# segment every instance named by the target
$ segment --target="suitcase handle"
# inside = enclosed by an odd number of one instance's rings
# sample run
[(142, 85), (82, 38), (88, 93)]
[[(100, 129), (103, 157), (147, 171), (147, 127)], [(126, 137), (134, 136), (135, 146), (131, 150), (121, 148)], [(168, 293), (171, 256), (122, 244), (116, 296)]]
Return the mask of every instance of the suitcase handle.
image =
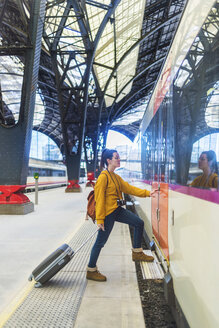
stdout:
[(89, 237), (79, 248), (75, 250), (74, 255), (89, 241), (100, 229), (98, 228), (94, 233), (93, 232), (91, 236), (89, 236)]

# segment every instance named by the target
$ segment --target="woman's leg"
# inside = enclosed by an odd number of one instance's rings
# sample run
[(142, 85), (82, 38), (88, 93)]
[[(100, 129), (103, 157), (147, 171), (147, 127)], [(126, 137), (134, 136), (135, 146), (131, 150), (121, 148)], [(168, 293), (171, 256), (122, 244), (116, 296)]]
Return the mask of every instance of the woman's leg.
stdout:
[(141, 247), (142, 235), (143, 237), (144, 222), (136, 215), (129, 211), (125, 209), (121, 208), (116, 219), (116, 221), (129, 224), (130, 225), (134, 227), (134, 237), (133, 248), (132, 257), (133, 261), (143, 261), (150, 262), (154, 261), (154, 260), (153, 256), (147, 255), (144, 253), (142, 248)]
[(116, 219), (114, 220), (123, 223), (129, 224), (129, 225), (134, 227), (134, 233), (133, 248), (141, 248), (142, 237), (143, 235), (144, 224), (143, 220), (133, 213), (123, 208), (120, 208), (120, 210)]
[(96, 268), (96, 263), (97, 261), (101, 250), (104, 246), (111, 232), (114, 225), (115, 219), (113, 214), (115, 211), (114, 212), (107, 216), (106, 217), (104, 221), (104, 225), (105, 231), (101, 230), (98, 231), (98, 234), (94, 245), (93, 246), (91, 253), (89, 262), (88, 267), (91, 268)]

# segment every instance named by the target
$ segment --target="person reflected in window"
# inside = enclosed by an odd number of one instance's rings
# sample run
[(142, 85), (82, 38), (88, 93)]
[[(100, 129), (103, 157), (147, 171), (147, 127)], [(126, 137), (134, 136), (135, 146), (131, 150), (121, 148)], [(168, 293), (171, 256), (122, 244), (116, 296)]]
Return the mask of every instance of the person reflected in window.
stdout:
[(199, 168), (203, 171), (203, 174), (194, 179), (190, 186), (194, 187), (207, 188), (214, 188), (218, 189), (218, 168), (217, 164), (216, 155), (214, 151), (210, 150), (209, 151), (205, 151), (201, 153), (198, 164)]

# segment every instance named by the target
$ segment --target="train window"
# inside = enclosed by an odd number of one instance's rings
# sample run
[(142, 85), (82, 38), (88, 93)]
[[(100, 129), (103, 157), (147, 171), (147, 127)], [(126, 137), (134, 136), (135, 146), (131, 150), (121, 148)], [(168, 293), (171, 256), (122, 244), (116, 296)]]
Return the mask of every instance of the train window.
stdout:
[(143, 174), (145, 179), (148, 180), (168, 182), (174, 182), (175, 180), (174, 152), (173, 133), (173, 124), (171, 118), (170, 107), (168, 106), (170, 98), (166, 97), (162, 104), (160, 109), (155, 115), (150, 125), (142, 137), (142, 150)]
[[(219, 61), (219, 52), (218, 29), (214, 23), (219, 19), (218, 9), (212, 8), (212, 10), (204, 23), (200, 32), (196, 37), (185, 58), (182, 62), (172, 82), (168, 84), (168, 92), (159, 106), (159, 108), (141, 138), (141, 149), (142, 171), (143, 177), (148, 180), (154, 180), (194, 187), (203, 188), (210, 188), (216, 191), (218, 190), (219, 139), (219, 73), (218, 69)], [(169, 74), (169, 79), (173, 77)]]
[(37, 172), (38, 172), (40, 177), (65, 177), (66, 175), (66, 170), (65, 166), (59, 163), (51, 161), (43, 161), (38, 159), (30, 158), (28, 171), (28, 175), (29, 177), (33, 177), (34, 173)]
[(210, 188), (213, 190), (218, 190), (218, 168), (219, 162), (218, 151), (217, 151), (219, 143), (219, 133), (214, 133), (206, 136), (200, 139), (193, 144), (193, 149), (190, 164), (188, 183), (193, 187), (206, 188)]

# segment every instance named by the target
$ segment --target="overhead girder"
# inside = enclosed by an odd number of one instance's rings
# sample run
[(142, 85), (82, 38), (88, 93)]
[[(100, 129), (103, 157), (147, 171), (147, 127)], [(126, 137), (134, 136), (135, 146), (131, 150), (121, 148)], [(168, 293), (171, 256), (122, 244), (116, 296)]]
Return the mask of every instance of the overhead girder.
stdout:
[[(157, 63), (162, 63), (165, 58), (166, 57), (162, 57), (160, 58), (147, 66), (141, 71), (138, 73), (128, 81), (120, 91), (115, 98), (115, 99), (110, 109), (110, 112), (108, 116), (110, 119), (110, 116), (113, 112), (114, 118), (115, 119), (116, 119), (118, 114), (128, 101), (130, 101), (131, 98), (143, 89), (140, 90), (136, 93), (135, 94), (128, 97), (129, 99), (122, 103), (122, 104), (115, 112), (113, 111), (116, 104), (116, 101), (120, 96), (124, 90), (128, 85), (136, 80), (141, 77), (144, 73), (155, 65), (159, 64)], [(145, 88), (149, 86), (150, 85), (146, 85)], [(108, 119), (109, 121), (111, 120), (109, 119)]]
[(13, 10), (10, 14), (10, 10), (6, 10), (10, 6), (11, 10), (12, 9), (9, 2), (5, 2), (1, 9), (1, 15), (2, 19), (0, 21), (1, 33), (2, 39), (2, 43), (0, 46), (0, 56), (7, 55), (5, 56), (11, 55), (24, 56), (24, 55), (28, 49), (32, 49), (32, 47), (28, 33), (26, 29), (26, 25), (22, 28), (22, 24), (20, 27), (19, 24), (20, 23), (15, 13), (16, 8), (13, 8)]
[[(131, 97), (127, 96), (115, 106), (112, 112), (115, 111), (116, 117), (115, 114), (111, 121), (125, 113), (130, 106), (132, 106), (132, 99), (137, 100), (138, 95), (141, 94), (144, 90), (148, 90), (146, 87), (142, 89), (141, 79), (140, 75), (139, 78), (133, 78), (133, 85), (131, 93), (132, 95)], [(87, 43), (87, 34), (92, 43), (91, 48), (95, 44), (91, 37), (91, 34), (89, 30), (89, 22), (86, 16), (85, 8), (85, 4), (95, 6), (106, 10), (106, 12), (114, 7), (112, 4), (106, 6), (96, 1), (83, 1), (77, 2), (81, 7), (82, 14), (78, 15), (79, 14), (71, 12), (68, 17), (72, 16), (72, 19), (76, 19), (78, 20), (83, 18), (85, 28), (83, 34), (84, 32), (84, 39)], [(87, 113), (86, 129), (84, 133), (87, 134), (87, 133), (92, 134), (91, 130), (93, 125), (92, 119), (93, 117), (92, 113), (94, 112), (97, 113), (99, 109), (96, 105), (98, 102), (101, 103), (104, 101), (104, 97), (103, 92), (99, 89), (99, 94), (96, 99), (94, 94), (90, 95), (88, 93), (87, 97), (89, 101), (89, 106), (86, 106)], [(65, 86), (63, 87), (62, 92), (66, 102), (68, 102), (67, 97), (70, 102), (75, 102), (75, 97), (78, 96), (81, 100), (84, 96), (84, 85), (82, 84), (77, 90), (74, 86), (70, 80), (67, 81), (70, 85), (70, 89)], [(39, 82), (39, 87), (42, 88), (42, 92), (45, 97), (45, 103), (47, 103), (47, 107), (45, 107), (45, 114), (47, 111), (51, 111), (51, 105), (50, 101), (51, 95), (51, 91), (54, 91), (53, 95), (54, 99), (58, 98), (57, 94), (54, 98), (55, 91), (53, 90), (54, 86), (51, 82), (52, 87), (47, 88), (46, 84), (49, 83), (49, 74), (46, 83), (41, 78), (42, 83)], [(145, 16), (153, 15), (153, 12), (165, 11), (165, 7), (169, 2), (165, 2), (162, 0), (161, 1), (157, 1), (152, 4), (146, 5), (145, 10)], [(44, 39), (47, 45), (51, 43), (48, 42), (52, 37), (55, 43), (60, 40), (59, 35), (62, 28), (59, 25), (58, 30), (56, 26), (53, 34), (49, 35), (49, 39), (44, 35)], [(66, 5), (67, 1), (58, 1), (48, 2), (47, 9), (60, 5), (63, 7)], [(86, 47), (75, 50), (73, 54), (78, 55), (76, 54), (81, 54), (86, 57), (90, 51), (90, 47), (84, 48)], [(97, 131), (101, 131), (102, 127), (104, 126), (107, 119), (106, 113), (103, 109), (106, 106), (103, 104), (102, 110), (102, 126)], [(64, 54), (70, 55), (71, 52), (64, 48), (60, 49), (58, 48), (56, 52), (61, 55), (66, 55)], [(78, 68), (79, 71), (83, 64), (78, 62), (74, 62), (74, 64), (70, 63), (69, 69)], [(48, 68), (47, 64), (48, 63), (43, 64), (41, 68), (45, 70), (51, 70), (51, 74), (50, 77), (52, 81), (52, 73), (54, 76), (54, 72), (52, 72), (52, 67)], [(139, 67), (136, 71), (136, 75), (138, 74), (139, 70), (142, 71), (141, 66), (144, 63), (140, 63), (141, 59), (139, 56), (138, 68)], [(17, 26), (17, 24), (14, 24), (15, 29), (11, 30), (15, 34), (19, 33)], [(67, 70), (68, 72), (68, 67), (63, 75), (62, 73), (63, 82), (64, 84), (64, 77), (68, 77)], [(54, 128), (54, 125), (50, 125), (46, 131), (47, 133)], [(147, 25), (146, 19), (143, 28), (149, 29), (151, 25)], [(41, 123), (41, 127), (46, 127), (46, 115), (45, 120)], [(55, 109), (53, 110), (54, 114), (57, 112), (57, 105), (54, 104)], [(47, 50), (43, 48), (43, 53), (49, 54)], [(70, 95), (69, 90), (73, 89), (74, 87), (74, 92)], [(58, 139), (62, 140), (61, 133), (59, 133)], [(174, 4), (174, 6), (177, 6), (177, 1), (172, 1)], [(162, 47), (166, 47), (166, 44), (162, 41)], [(17, 47), (16, 51), (21, 50), (21, 47)], [(102, 65), (102, 64), (94, 62), (93, 60), (93, 64)], [(92, 53), (95, 54), (95, 50), (93, 47)], [(81, 70), (81, 76), (84, 76), (84, 74)], [(94, 70), (93, 72), (94, 81), (95, 79)], [(91, 121), (90, 128), (88, 120)], [(68, 1), (68, 3), (73, 3), (73, 1)], [(50, 89), (49, 93), (45, 90)], [(142, 78), (145, 78), (145, 75), (143, 74)], [(23, 1), (19, 0), (22, 5)], [(117, 105), (121, 106), (120, 110)], [(11, 51), (15, 50), (15, 46)], [(148, 65), (148, 61), (144, 64)], [(23, 38), (25, 34), (23, 31)], [(22, 39), (22, 32), (20, 36)], [(97, 80), (95, 83), (97, 87)], [(52, 117), (49, 113), (50, 119)], [(125, 105), (122, 105), (124, 101)], [(128, 103), (128, 107), (125, 108)], [(65, 19), (63, 16), (63, 20)], [(156, 18), (153, 23), (154, 24)], [(53, 122), (53, 118), (52, 121), (49, 122)], [(59, 129), (60, 132), (62, 131)], [(59, 13), (56, 14), (59, 15)]]
[[(177, 17), (179, 17), (180, 14), (175, 14), (177, 15), (173, 15), (170, 17), (165, 21), (159, 24), (149, 32), (144, 35), (131, 46), (123, 55), (114, 67), (105, 85), (103, 93), (105, 95), (106, 92), (109, 85), (109, 84), (114, 76), (115, 72), (117, 71), (119, 67), (122, 63), (133, 50), (143, 42), (150, 36), (154, 34), (154, 33), (168, 24), (169, 22)], [(101, 104), (100, 103), (101, 111), (102, 111), (103, 104), (103, 100)], [(109, 111), (108, 114), (109, 116)]]
[[(1, 10), (1, 15), (2, 19), (0, 20), (1, 28), (1, 35), (5, 37), (5, 40), (8, 40), (8, 38), (13, 38), (14, 43), (12, 43), (10, 47), (7, 47), (13, 49), (14, 47), (19, 48), (16, 44), (19, 39), (19, 46), (26, 46), (27, 44), (26, 40), (29, 40), (29, 34), (27, 26), (28, 26), (27, 22), (27, 18), (25, 14), (24, 9), (21, 3), (21, 0), (17, 0), (16, 5), (14, 5), (13, 1), (6, 1), (2, 7)], [(16, 14), (19, 12), (19, 15)]]
[[(63, 68), (63, 73), (61, 77), (61, 85), (59, 77), (55, 79), (59, 82), (59, 87), (63, 89), (62, 85), (63, 83), (64, 89), (69, 89), (70, 91), (69, 101), (63, 102), (61, 93), (59, 90), (59, 101), (62, 107), (61, 111), (63, 130), (63, 135), (66, 140), (67, 137), (65, 127), (66, 121), (64, 115), (68, 113), (69, 107), (73, 98), (78, 107), (77, 112), (79, 112), (79, 120), (73, 129), (75, 129), (73, 134), (76, 134), (79, 142), (77, 150), (77, 162), (76, 166), (80, 165), (81, 154), (85, 131), (85, 127), (88, 104), (88, 96), (90, 101), (96, 99), (96, 97), (89, 97), (88, 88), (89, 88), (90, 76), (94, 59), (96, 48), (103, 31), (108, 21), (119, 2), (118, 0), (113, 2), (112, 6), (109, 7), (94, 40), (92, 42), (88, 19), (86, 21), (86, 14), (83, 10), (83, 3), (79, 4), (78, 1), (68, 0), (66, 8), (65, 6), (63, 17), (62, 17), (51, 47), (51, 53), (57, 53), (54, 57), (54, 63), (58, 52), (61, 56), (66, 53), (69, 57), (67, 61), (67, 65)], [(64, 49), (64, 52), (59, 46), (59, 42), (68, 17), (72, 9), (73, 7), (74, 10), (84, 47), (83, 51), (86, 57), (86, 67), (83, 73), (79, 88), (75, 88), (74, 85), (66, 88), (64, 81), (67, 75), (68, 70), (71, 69), (71, 61), (74, 56), (74, 52), (69, 52)], [(75, 62), (74, 66), (78, 68), (83, 64), (78, 65)], [(66, 149), (67, 158), (69, 154), (67, 147)], [(74, 174), (79, 176), (79, 167), (77, 170), (78, 174)], [(73, 35), (71, 39), (75, 39)], [(56, 75), (58, 71), (56, 67)], [(62, 65), (65, 65), (63, 61)]]
[(141, 120), (134, 122), (127, 125), (114, 125), (110, 127), (110, 129), (118, 132), (123, 134), (127, 137), (133, 142), (135, 137), (136, 136), (139, 129), (139, 125), (141, 121)]
[[(153, 86), (156, 82), (157, 81), (153, 81), (151, 82), (146, 84), (141, 88), (139, 89), (134, 93), (128, 96), (128, 98), (123, 102), (121, 106), (118, 110), (114, 118), (115, 119), (117, 119), (121, 117), (129, 108), (137, 103), (142, 97), (141, 96), (139, 100), (139, 96), (137, 99), (134, 103), (132, 101), (129, 105), (128, 102), (129, 102), (136, 96), (144, 90), (150, 88), (148, 87), (153, 87)], [(120, 112), (120, 111), (126, 104), (126, 108), (125, 112)]]

